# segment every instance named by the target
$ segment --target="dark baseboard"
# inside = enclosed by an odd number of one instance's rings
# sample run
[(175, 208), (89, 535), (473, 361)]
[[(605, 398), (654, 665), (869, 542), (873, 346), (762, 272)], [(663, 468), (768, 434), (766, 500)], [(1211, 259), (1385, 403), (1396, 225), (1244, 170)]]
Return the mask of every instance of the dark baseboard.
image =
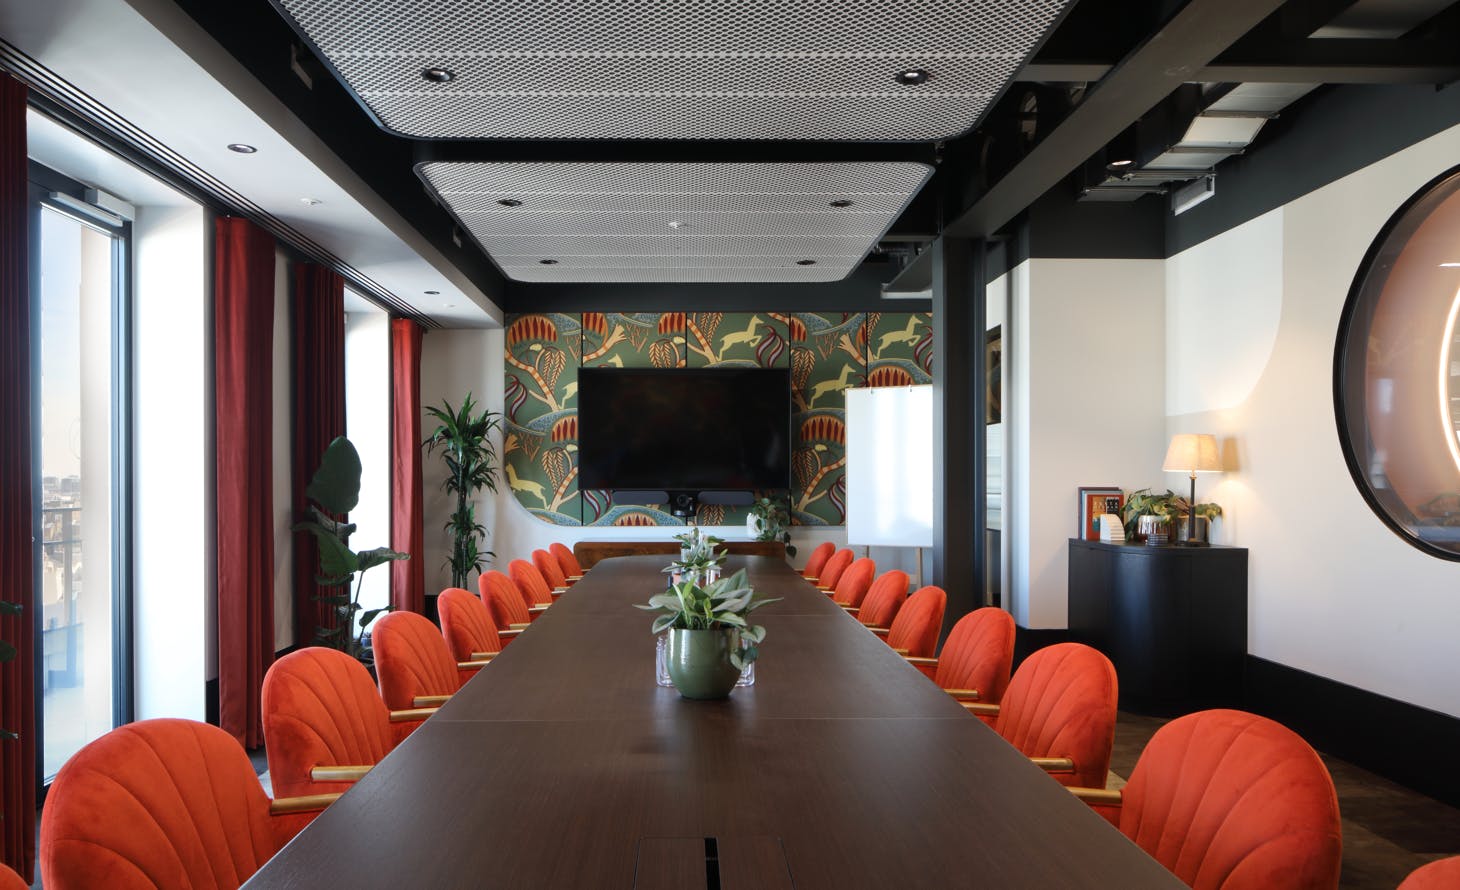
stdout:
[(1069, 629), (1031, 629), (1016, 625), (1016, 631), (1013, 666), (1015, 671), (1027, 656), (1040, 649), (1053, 644), (1072, 641), (1074, 637)]
[(1246, 709), (1277, 720), (1300, 734), (1315, 748), (1453, 806), (1460, 807), (1460, 775), (1445, 765), (1460, 747), (1460, 719), (1250, 655), (1246, 658), (1244, 685)]

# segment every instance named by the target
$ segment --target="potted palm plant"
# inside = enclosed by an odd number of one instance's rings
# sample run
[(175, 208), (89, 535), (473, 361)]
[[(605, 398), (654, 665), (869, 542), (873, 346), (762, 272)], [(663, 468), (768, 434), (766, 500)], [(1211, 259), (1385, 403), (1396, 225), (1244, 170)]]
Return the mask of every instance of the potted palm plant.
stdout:
[(683, 697), (691, 699), (717, 699), (727, 697), (735, 686), (743, 670), (758, 658), (758, 647), (765, 637), (765, 627), (750, 624), (746, 617), (754, 610), (779, 600), (775, 598), (756, 598), (754, 589), (747, 584), (745, 568), (730, 575), (701, 585), (690, 579), (650, 598), (648, 604), (636, 604), (637, 608), (659, 613), (652, 623), (652, 633), (668, 635), (667, 667), (670, 679)]
[(452, 587), (467, 588), (472, 572), (480, 572), (485, 560), (496, 555), (481, 548), (487, 529), (476, 520), (473, 498), (483, 487), (496, 494), (497, 453), (490, 436), (500, 425), (501, 415), (486, 409), (476, 414), (476, 406), (469, 391), (458, 410), (444, 399), (442, 407), (427, 407), (427, 412), (440, 423), (423, 444), (431, 452), (440, 451), (449, 472), (441, 487), (456, 497), (456, 507), (444, 527), (452, 536), (452, 550), (447, 562), (451, 569)]

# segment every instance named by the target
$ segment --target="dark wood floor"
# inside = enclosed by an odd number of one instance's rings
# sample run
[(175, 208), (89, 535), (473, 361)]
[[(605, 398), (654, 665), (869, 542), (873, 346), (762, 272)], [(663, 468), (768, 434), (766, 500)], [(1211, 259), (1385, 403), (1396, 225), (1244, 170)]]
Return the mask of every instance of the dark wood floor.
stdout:
[[(1340, 887), (1344, 890), (1393, 890), (1409, 872), (1432, 860), (1460, 854), (1460, 811), (1398, 785), (1344, 761), (1322, 755), (1335, 783), (1342, 818), (1343, 862)], [(1167, 720), (1124, 713), (1119, 714), (1111, 770), (1119, 776), (1128, 777), (1148, 739)]]

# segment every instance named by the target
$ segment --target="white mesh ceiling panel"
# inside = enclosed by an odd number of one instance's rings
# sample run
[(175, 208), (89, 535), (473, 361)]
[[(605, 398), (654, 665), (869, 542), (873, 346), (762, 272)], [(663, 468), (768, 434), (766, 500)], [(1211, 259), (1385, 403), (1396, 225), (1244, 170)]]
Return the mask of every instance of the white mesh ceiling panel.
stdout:
[[(511, 0), (465, 0), (430, 3), (402, 0), (273, 0), (312, 41), (384, 126), (401, 134), (429, 138), (763, 139), (927, 141), (955, 136), (972, 126), (1070, 0)], [(904, 71), (926, 72), (925, 82), (908, 85), (896, 79)], [(430, 68), (448, 72), (447, 82), (433, 82), (422, 75)]]
[(510, 278), (531, 282), (808, 282), (839, 280), (851, 272), (897, 217), (933, 171), (918, 163), (786, 163), (782, 164), (614, 163), (593, 164), (441, 162), (421, 165), (417, 171), (431, 190)]

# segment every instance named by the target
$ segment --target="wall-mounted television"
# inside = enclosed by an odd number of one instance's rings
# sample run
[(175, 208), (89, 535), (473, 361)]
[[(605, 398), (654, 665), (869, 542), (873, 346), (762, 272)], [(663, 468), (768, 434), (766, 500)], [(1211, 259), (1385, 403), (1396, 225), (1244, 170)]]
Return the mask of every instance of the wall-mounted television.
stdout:
[(691, 491), (789, 488), (791, 407), (789, 371), (753, 368), (671, 369), (582, 368), (579, 372), (579, 476), (582, 489)]

